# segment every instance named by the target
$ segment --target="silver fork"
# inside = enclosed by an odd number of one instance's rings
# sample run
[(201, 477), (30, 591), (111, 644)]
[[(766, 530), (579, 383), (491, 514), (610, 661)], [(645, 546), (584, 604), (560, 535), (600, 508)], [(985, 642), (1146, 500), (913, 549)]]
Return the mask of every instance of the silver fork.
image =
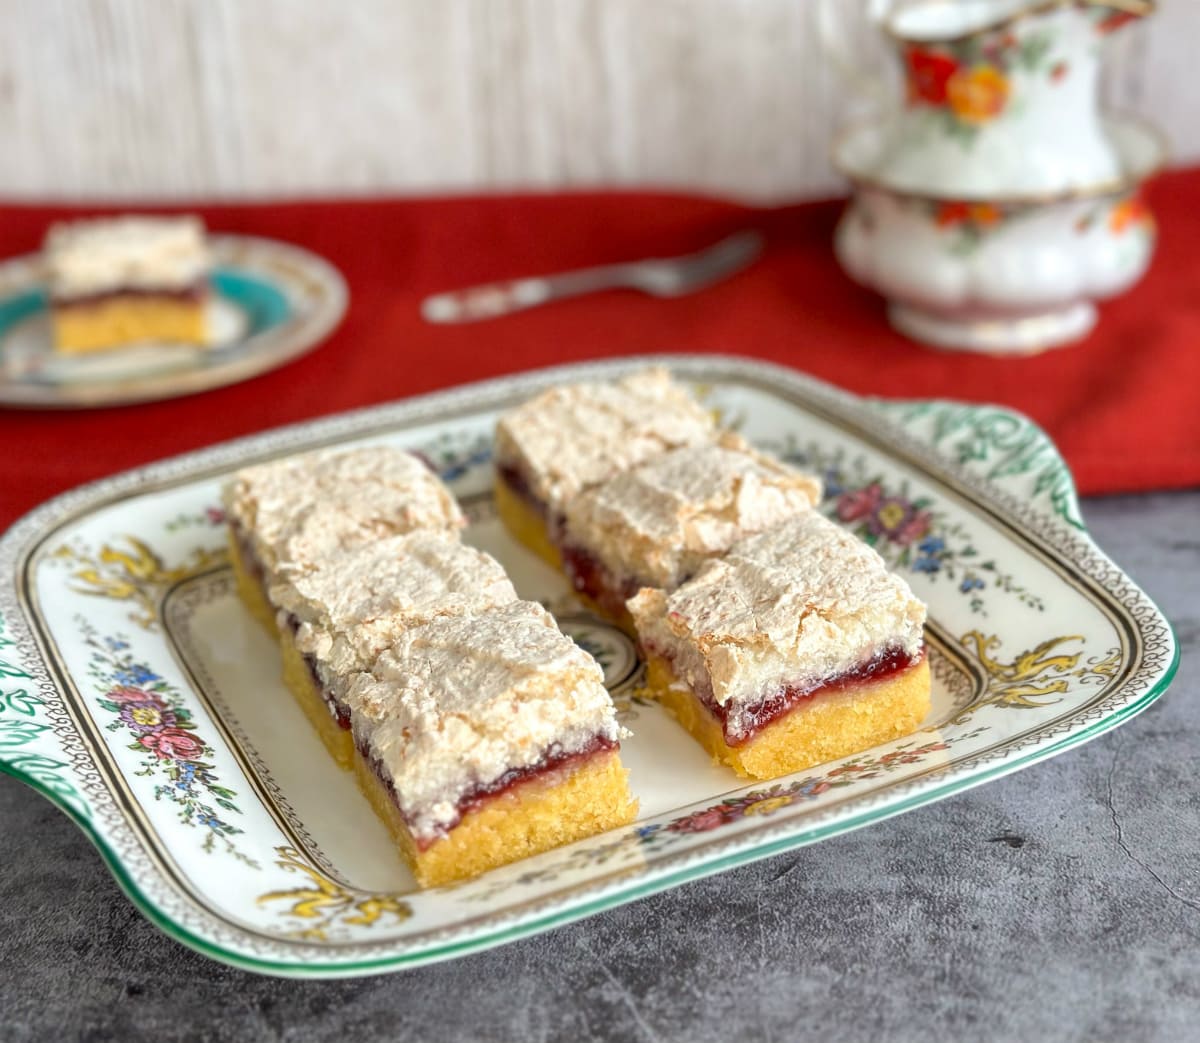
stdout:
[(650, 259), (481, 285), (426, 297), (421, 306), (421, 315), (431, 323), (469, 322), (496, 317), (556, 300), (614, 288), (631, 288), (659, 297), (674, 297), (697, 291), (733, 274), (755, 261), (763, 249), (763, 236), (755, 231), (744, 231), (728, 237), (698, 253), (671, 258)]

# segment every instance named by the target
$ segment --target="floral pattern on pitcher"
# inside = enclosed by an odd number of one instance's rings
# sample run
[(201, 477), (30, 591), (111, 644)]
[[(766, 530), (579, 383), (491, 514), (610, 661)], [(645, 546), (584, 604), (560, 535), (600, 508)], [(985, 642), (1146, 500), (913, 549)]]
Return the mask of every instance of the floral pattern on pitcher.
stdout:
[(1005, 29), (943, 44), (909, 44), (906, 48), (907, 102), (910, 107), (928, 106), (945, 119), (947, 131), (969, 141), (980, 127), (1003, 115), (1009, 109), (1013, 91), (1013, 76), (1017, 71), (1045, 76), (1053, 82), (1060, 82), (1069, 74), (1069, 62), (1050, 58), (1055, 43), (1053, 35), (1046, 31), (1033, 32), (1022, 38)]

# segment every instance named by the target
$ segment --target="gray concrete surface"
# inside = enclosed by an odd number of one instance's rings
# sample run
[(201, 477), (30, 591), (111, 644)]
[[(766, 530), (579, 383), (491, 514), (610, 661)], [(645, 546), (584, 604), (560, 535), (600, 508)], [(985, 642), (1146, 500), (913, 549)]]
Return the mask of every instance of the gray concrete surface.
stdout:
[(501, 949), (405, 973), (347, 982), (303, 983), (265, 979), (214, 964), (168, 940), (133, 910), (82, 835), (48, 804), (10, 779), (0, 779), (0, 1034), (4, 1040), (322, 1040), (686, 1040), (692, 1043), (773, 1040), (1200, 1040), (1200, 492), (1091, 500), (1084, 509), (1095, 538), (1162, 604), (1182, 640), (1184, 661), (1171, 692), (1141, 717), (1086, 747), (965, 794), (868, 829), (690, 885)]

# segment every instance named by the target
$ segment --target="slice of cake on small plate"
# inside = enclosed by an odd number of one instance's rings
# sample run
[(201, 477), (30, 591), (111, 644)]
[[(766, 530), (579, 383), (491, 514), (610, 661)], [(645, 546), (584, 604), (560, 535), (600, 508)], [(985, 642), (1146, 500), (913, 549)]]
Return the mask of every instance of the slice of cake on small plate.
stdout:
[(251, 612), (274, 636), (278, 636), (277, 609), (267, 594), (289, 575), (313, 570), (335, 555), (388, 537), (418, 530), (459, 530), (466, 522), (453, 495), (419, 458), (391, 446), (369, 446), (341, 451), (317, 451), (246, 468), (236, 473), (222, 491), (228, 523), (231, 554), (239, 595)]
[(127, 216), (81, 220), (52, 226), (43, 247), (55, 350), (69, 354), (96, 352), (146, 342), (204, 346), (209, 340), (207, 309), (212, 261), (203, 223), (196, 217)]
[(801, 770), (916, 731), (931, 706), (930, 674), (922, 636), (926, 611), (902, 579), (890, 573), (876, 551), (813, 510), (735, 545), (726, 557), (709, 562), (675, 592), (645, 587), (627, 603), (648, 661), (648, 689), (713, 756), (743, 776), (764, 779)]
[(407, 631), (377, 658), (370, 672), (358, 674), (348, 688), (359, 782), (379, 815), (385, 820), (421, 886), (442, 885), (631, 822), (637, 811), (618, 752), (622, 732), (597, 662), (559, 631), (552, 617), (538, 604), (516, 601), (478, 615), (438, 618)]
[(673, 590), (696, 572), (707, 559), (726, 553), (736, 542), (775, 526), (798, 513), (810, 510), (821, 498), (821, 481), (756, 452), (742, 437), (726, 431), (714, 444), (671, 450), (579, 494), (568, 502), (560, 539), (564, 570), (574, 587), (593, 607), (627, 629), (633, 627), (624, 602), (644, 586)]
[(344, 694), (355, 673), (371, 668), (380, 652), (394, 644), (405, 631), (440, 617), (478, 614), (518, 599), (504, 569), (490, 555), (462, 543), (455, 531), (420, 531), (389, 537), (335, 554), (320, 566), (283, 575), (269, 591), (270, 601), (278, 610), (285, 682), (337, 761), (345, 768), (352, 767), (351, 711)]
[(561, 564), (556, 535), (566, 503), (575, 495), (657, 455), (678, 447), (704, 444), (715, 439), (717, 431), (713, 417), (662, 368), (651, 368), (627, 375), (611, 383), (582, 383), (553, 387), (503, 415), (497, 425), (495, 447), (495, 499), (498, 513), (513, 536), (557, 568)]

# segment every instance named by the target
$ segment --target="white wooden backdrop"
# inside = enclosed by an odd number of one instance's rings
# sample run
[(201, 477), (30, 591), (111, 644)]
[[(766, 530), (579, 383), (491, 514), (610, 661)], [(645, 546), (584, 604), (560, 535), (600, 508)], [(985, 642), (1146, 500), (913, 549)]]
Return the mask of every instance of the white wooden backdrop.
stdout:
[[(846, 112), (849, 93), (817, 42), (810, 0), (0, 0), (0, 195), (46, 197), (247, 196), (604, 184), (652, 184), (769, 200), (826, 194), (839, 186), (827, 163), (827, 140)], [(1168, 131), (1177, 162), (1200, 157), (1200, 0), (1162, 0), (1159, 14), (1116, 41), (1106, 93), (1113, 104), (1151, 115)], [(862, 28), (850, 43), (865, 64), (879, 64), (883, 52)]]

